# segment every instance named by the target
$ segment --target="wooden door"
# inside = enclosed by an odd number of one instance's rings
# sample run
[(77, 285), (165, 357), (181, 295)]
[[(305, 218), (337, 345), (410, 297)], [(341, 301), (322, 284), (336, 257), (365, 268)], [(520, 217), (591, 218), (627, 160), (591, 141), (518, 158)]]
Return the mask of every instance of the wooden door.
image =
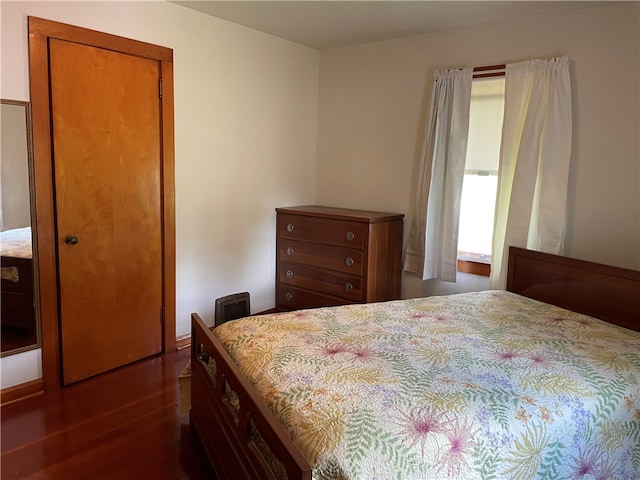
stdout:
[(56, 228), (58, 264), (61, 354), (63, 383), (67, 384), (117, 367), (162, 351), (163, 263), (161, 168), (161, 117), (159, 87), (160, 69), (158, 62), (150, 59), (72, 42), (50, 39), (50, 73)]

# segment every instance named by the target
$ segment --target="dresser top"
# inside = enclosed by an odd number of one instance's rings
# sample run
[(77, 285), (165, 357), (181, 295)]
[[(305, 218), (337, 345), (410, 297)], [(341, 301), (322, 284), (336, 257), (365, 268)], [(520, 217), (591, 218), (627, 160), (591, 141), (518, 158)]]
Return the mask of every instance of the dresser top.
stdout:
[(304, 206), (286, 207), (276, 208), (276, 212), (280, 213), (297, 214), (302, 214), (315, 217), (364, 222), (371, 223), (379, 223), (400, 220), (404, 217), (404, 214), (396, 213), (341, 208), (312, 205)]

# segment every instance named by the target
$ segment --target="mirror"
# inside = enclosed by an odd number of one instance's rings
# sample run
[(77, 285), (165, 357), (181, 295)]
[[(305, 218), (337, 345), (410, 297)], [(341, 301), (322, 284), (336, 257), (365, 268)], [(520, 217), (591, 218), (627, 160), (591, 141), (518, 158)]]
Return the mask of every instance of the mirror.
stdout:
[(35, 232), (32, 226), (33, 201), (32, 188), (33, 157), (31, 129), (31, 111), (29, 102), (16, 101), (1, 99), (0, 104), (0, 249), (1, 270), (0, 357), (41, 347), (39, 314), (36, 304), (37, 300), (34, 244)]

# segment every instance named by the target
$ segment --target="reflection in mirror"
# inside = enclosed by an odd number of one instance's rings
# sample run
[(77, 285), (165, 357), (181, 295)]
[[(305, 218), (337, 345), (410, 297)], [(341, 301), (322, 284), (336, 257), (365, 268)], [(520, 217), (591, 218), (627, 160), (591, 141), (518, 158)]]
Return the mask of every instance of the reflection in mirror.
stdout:
[(34, 257), (32, 225), (32, 196), (31, 191), (32, 153), (30, 104), (26, 102), (7, 100), (2, 99), (0, 104), (0, 215), (1, 303), (0, 321), (1, 325), (0, 338), (2, 356), (40, 347), (40, 334), (39, 317), (37, 313), (34, 274)]

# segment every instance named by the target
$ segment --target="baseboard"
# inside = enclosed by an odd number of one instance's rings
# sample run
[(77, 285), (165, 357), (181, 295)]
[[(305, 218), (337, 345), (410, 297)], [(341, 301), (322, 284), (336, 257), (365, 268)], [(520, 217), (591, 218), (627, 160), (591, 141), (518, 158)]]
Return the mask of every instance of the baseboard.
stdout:
[(27, 382), (0, 390), (0, 404), (4, 406), (4, 405), (18, 401), (26, 398), (44, 393), (44, 382), (42, 378)]
[[(180, 350), (185, 348), (189, 348), (191, 345), (191, 334), (187, 334), (176, 338), (176, 350)], [(208, 328), (213, 331), (214, 327), (214, 325)]]
[(176, 338), (176, 350), (179, 350), (190, 347), (191, 343), (191, 334), (187, 334)]

